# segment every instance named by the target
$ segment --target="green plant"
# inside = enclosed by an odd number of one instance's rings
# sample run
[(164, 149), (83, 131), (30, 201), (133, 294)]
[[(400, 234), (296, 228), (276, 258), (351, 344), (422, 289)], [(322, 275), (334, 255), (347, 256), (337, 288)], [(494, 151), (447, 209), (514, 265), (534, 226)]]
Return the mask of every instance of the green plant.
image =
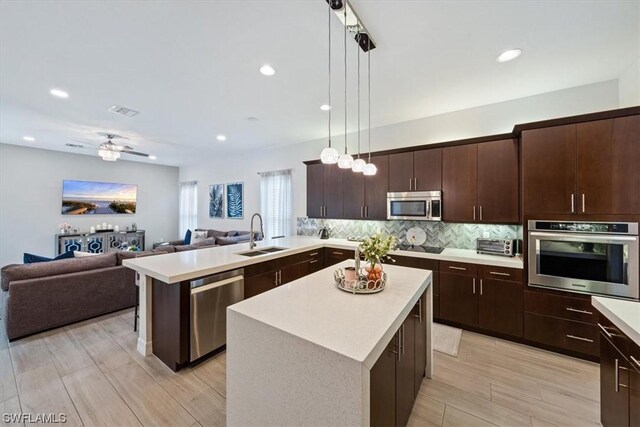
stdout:
[(389, 235), (385, 236), (381, 234), (375, 234), (361, 243), (359, 249), (365, 260), (369, 262), (371, 269), (374, 269), (377, 263), (385, 259), (395, 262), (388, 254), (391, 251), (397, 249), (397, 239), (393, 236)]

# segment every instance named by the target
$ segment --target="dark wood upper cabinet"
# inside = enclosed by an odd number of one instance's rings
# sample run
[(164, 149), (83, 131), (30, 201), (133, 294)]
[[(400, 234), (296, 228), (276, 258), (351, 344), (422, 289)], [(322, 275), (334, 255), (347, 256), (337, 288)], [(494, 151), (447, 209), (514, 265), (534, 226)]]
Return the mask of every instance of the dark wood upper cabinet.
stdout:
[(413, 187), (414, 169), (414, 152), (405, 152), (389, 155), (389, 192), (406, 192), (411, 191)]
[(389, 155), (389, 192), (395, 192), (422, 191), (440, 191), (442, 187), (442, 149), (438, 148), (399, 153)]
[(324, 173), (325, 165), (320, 163), (321, 164), (313, 164), (307, 165), (307, 190), (306, 188), (307, 196), (307, 216), (311, 218), (320, 218), (324, 216)]
[(477, 177), (478, 217), (480, 221), (490, 223), (515, 223), (519, 221), (519, 195), (518, 148), (517, 141), (512, 139), (477, 144), (477, 158), (478, 164)]
[(339, 169), (337, 165), (324, 165), (324, 207), (325, 217), (328, 218), (338, 219), (343, 218), (343, 180), (344, 174), (343, 170)]
[(576, 210), (576, 129), (575, 124), (537, 129), (522, 132), (521, 151), (523, 213), (546, 213), (571, 214)]
[(387, 193), (389, 190), (389, 156), (384, 155), (371, 157), (371, 162), (377, 167), (377, 171), (376, 175), (370, 176), (364, 176), (364, 185), (365, 189), (364, 194), (364, 204), (366, 208), (365, 215), (368, 220), (386, 220), (387, 216)]
[(355, 173), (350, 170), (341, 170), (337, 173), (343, 173), (342, 181), (343, 185), (343, 219), (360, 219), (364, 218), (365, 192), (365, 178), (370, 178), (365, 176), (361, 173)]
[(442, 188), (442, 149), (437, 148), (424, 150), (415, 151), (413, 159), (414, 183), (413, 191), (440, 191)]
[(478, 217), (477, 208), (477, 144), (461, 145), (462, 146), (445, 147), (442, 151), (442, 172), (443, 222), (474, 222)]
[(638, 214), (640, 210), (640, 116), (630, 116), (577, 124), (577, 209), (579, 213), (594, 214)]

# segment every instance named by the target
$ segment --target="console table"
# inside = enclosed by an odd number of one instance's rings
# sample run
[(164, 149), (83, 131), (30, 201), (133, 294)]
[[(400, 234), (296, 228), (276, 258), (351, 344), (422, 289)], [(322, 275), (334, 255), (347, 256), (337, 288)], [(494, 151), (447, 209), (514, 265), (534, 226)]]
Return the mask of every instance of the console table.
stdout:
[(80, 251), (94, 253), (102, 253), (118, 251), (130, 246), (134, 246), (142, 251), (145, 247), (145, 230), (138, 230), (136, 231), (121, 231), (117, 232), (113, 231), (94, 233), (60, 234), (55, 235), (56, 256), (68, 251)]

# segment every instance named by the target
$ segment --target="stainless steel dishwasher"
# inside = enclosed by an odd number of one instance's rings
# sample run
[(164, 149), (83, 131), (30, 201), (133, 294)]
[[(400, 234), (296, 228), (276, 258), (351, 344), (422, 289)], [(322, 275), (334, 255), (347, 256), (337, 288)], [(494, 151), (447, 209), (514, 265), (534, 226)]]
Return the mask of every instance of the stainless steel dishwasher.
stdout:
[(244, 299), (244, 271), (240, 269), (206, 277), (190, 282), (190, 327), (191, 331), (190, 342), (190, 362), (226, 344), (226, 308)]

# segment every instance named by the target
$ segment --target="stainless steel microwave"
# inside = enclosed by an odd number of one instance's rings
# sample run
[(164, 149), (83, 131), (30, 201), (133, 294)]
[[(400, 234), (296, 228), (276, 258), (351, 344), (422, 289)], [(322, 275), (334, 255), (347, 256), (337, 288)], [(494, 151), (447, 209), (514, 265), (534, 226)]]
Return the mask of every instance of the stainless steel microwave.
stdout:
[(441, 191), (426, 191), (422, 192), (393, 192), (387, 193), (387, 219), (394, 220), (412, 220), (441, 221), (442, 211), (442, 202)]

